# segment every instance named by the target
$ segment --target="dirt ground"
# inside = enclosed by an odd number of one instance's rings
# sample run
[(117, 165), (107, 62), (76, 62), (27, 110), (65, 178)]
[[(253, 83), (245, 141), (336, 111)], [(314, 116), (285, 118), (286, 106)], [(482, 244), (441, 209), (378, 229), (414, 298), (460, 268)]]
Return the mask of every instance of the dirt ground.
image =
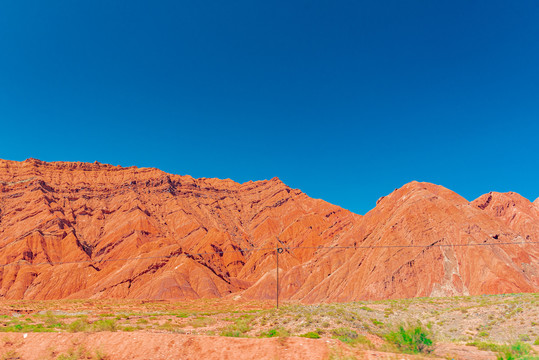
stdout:
[(489, 351), (481, 351), (474, 347), (449, 343), (439, 344), (435, 349), (434, 353), (427, 356), (391, 353), (359, 347), (350, 347), (335, 339), (309, 339), (296, 337), (282, 338), (236, 338), (212, 336), (140, 332), (133, 333), (119, 332), (91, 333), (10, 333), (3, 336), (0, 343), (0, 352), (2, 360), (49, 360), (53, 359), (70, 360), (84, 359), (93, 360), (167, 360), (171, 359), (200, 360), (255, 359), (266, 360), (339, 360), (364, 359), (411, 360), (415, 359), (496, 360), (498, 355)]
[(12, 333), (4, 336), (0, 348), (4, 359), (40, 360), (61, 358), (68, 359), (103, 359), (132, 360), (157, 359), (228, 360), (242, 359), (293, 360), (338, 359), (353, 356), (359, 359), (419, 359), (423, 357), (347, 348), (336, 339), (310, 339), (293, 337), (287, 338), (268, 338), (264, 339), (248, 338), (232, 338), (209, 336), (198, 336), (161, 333), (141, 333), (101, 332), (99, 333), (26, 333)]

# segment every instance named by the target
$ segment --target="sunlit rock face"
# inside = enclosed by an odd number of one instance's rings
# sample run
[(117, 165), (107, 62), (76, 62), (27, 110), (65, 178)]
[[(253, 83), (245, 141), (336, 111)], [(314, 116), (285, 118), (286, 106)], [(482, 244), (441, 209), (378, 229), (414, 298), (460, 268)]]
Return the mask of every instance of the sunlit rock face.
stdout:
[[(535, 244), (508, 245), (504, 243), (539, 241), (539, 206), (515, 194), (486, 194), (471, 203), (449, 190), (433, 184), (413, 182), (380, 199), (375, 208), (363, 217), (290, 188), (277, 179), (240, 184), (230, 180), (209, 179), (167, 174), (157, 169), (113, 166), (96, 163), (45, 162), (31, 159), (22, 162), (0, 160), (0, 265), (0, 293), (0, 297), (12, 299), (108, 298), (189, 299), (230, 296), (236, 299), (273, 299), (276, 294), (276, 246), (286, 248), (279, 256), (280, 298), (309, 302), (519, 292), (530, 292), (539, 290), (539, 246)], [(470, 243), (488, 243), (481, 246), (463, 246)], [(321, 247), (344, 246), (349, 248), (326, 249)]]

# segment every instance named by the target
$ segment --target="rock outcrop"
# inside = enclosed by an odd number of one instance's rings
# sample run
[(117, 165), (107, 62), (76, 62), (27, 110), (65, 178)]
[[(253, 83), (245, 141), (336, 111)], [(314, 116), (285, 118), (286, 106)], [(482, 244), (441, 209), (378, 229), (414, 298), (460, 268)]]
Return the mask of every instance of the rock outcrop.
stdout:
[[(269, 299), (275, 297), (275, 247), (286, 248), (279, 256), (279, 274), (282, 298), (311, 302), (406, 297), (539, 291), (539, 244), (539, 206), (515, 194), (486, 194), (471, 203), (449, 190), (433, 184), (413, 182), (380, 199), (374, 209), (363, 217), (321, 200), (313, 199), (276, 179), (239, 184), (230, 180), (202, 179), (168, 174), (156, 169), (114, 166), (101, 164), (55, 162), (51, 163), (30, 159), (23, 162), (0, 160), (0, 297), (13, 299), (110, 298), (183, 299), (231, 296), (246, 299)], [(469, 243), (483, 243), (489, 245), (465, 246)]]
[[(377, 206), (360, 220), (353, 229), (343, 234), (338, 244), (358, 248), (326, 250), (318, 253), (312, 260), (293, 269), (283, 275), (284, 293), (291, 298), (309, 302), (330, 301), (347, 301), (353, 299), (378, 299), (410, 297), (491, 294), (514, 292), (533, 292), (539, 290), (539, 244), (530, 244), (524, 242), (538, 242), (539, 219), (525, 212), (529, 207), (523, 208), (519, 219), (515, 217), (512, 228), (495, 217), (486, 209), (482, 210), (455, 193), (434, 184), (412, 182), (378, 201)], [(298, 286), (297, 274), (306, 274), (304, 282)]]

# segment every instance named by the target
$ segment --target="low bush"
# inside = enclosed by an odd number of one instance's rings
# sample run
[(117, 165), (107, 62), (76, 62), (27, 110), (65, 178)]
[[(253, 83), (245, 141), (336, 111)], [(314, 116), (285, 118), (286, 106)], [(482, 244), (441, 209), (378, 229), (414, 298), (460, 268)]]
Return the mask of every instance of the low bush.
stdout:
[(109, 357), (100, 349), (95, 350), (93, 353), (82, 345), (77, 348), (72, 348), (68, 349), (65, 353), (59, 354), (56, 360), (105, 360)]
[(230, 337), (242, 337), (243, 334), (237, 330), (236, 330), (232, 328), (228, 327), (222, 330), (221, 331), (219, 335), (221, 336)]
[(201, 317), (203, 316), (195, 318), (191, 321), (190, 321), (188, 325), (192, 326), (193, 328), (197, 328), (206, 327), (214, 324), (216, 321), (215, 319), (207, 317)]
[(260, 333), (259, 337), (267, 338), (276, 337), (286, 337), (290, 336), (290, 335), (289, 331), (282, 327), (276, 327), (278, 328), (273, 328), (266, 331)]
[(92, 323), (92, 327), (94, 331), (114, 331), (118, 330), (118, 327), (115, 319), (101, 319), (103, 320), (98, 320)]
[(85, 319), (78, 319), (67, 325), (67, 327), (68, 331), (73, 332), (81, 332), (88, 331), (89, 329), (89, 322)]
[(246, 336), (246, 333), (251, 330), (250, 324), (253, 319), (251, 315), (247, 316), (244, 315), (234, 320), (234, 324), (231, 324), (222, 330), (220, 334), (221, 336), (238, 337)]
[(475, 342), (466, 344), (468, 345), (474, 346), (481, 350), (491, 351), (498, 353), (498, 360), (514, 360), (518, 359), (523, 360), (538, 360), (539, 357), (530, 355), (532, 349), (531, 345), (519, 341), (511, 345), (503, 345), (491, 343), (483, 342)]
[(372, 347), (372, 343), (364, 336), (358, 333), (354, 330), (348, 328), (340, 327), (342, 328), (333, 329), (331, 332), (333, 337), (345, 343), (352, 345), (359, 344), (363, 344)]
[(530, 345), (519, 341), (511, 345), (504, 346), (502, 353), (497, 358), (501, 360), (530, 359), (539, 359), (539, 357), (533, 357), (529, 355), (532, 349)]
[(334, 338), (336, 338), (341, 341), (347, 343), (352, 343), (357, 339), (359, 335), (356, 331), (346, 328), (340, 327), (342, 328), (333, 329), (332, 332)]
[(389, 332), (384, 336), (387, 341), (398, 348), (401, 351), (408, 353), (425, 353), (430, 352), (433, 342), (430, 338), (431, 334), (420, 325), (415, 326), (407, 326), (409, 327), (400, 326), (398, 330)]
[(53, 332), (56, 330), (53, 328), (47, 328), (42, 325), (44, 324), (14, 324), (16, 325), (11, 325), (3, 327), (0, 327), (0, 332)]
[(320, 337), (320, 335), (316, 332), (310, 332), (306, 333), (299, 336), (302, 337), (314, 339), (319, 339)]

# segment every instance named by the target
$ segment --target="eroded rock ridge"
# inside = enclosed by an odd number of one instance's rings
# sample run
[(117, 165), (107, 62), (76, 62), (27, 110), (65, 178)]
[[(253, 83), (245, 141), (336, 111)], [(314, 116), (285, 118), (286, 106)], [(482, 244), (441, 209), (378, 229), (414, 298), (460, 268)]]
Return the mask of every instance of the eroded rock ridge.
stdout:
[[(183, 299), (232, 296), (244, 299), (270, 299), (275, 297), (275, 246), (288, 248), (278, 257), (282, 298), (309, 302), (517, 292), (533, 292), (539, 289), (539, 244), (539, 206), (514, 193), (490, 193), (470, 202), (449, 190), (433, 184), (413, 182), (380, 199), (375, 208), (363, 217), (321, 200), (310, 198), (299, 190), (288, 187), (277, 178), (240, 184), (233, 181), (173, 175), (151, 168), (122, 167), (93, 163), (44, 162), (31, 159), (22, 162), (0, 160), (0, 265), (0, 297), (12, 299), (108, 298)], [(335, 249), (318, 248), (336, 245), (350, 247)], [(465, 246), (470, 243), (484, 243), (497, 245)]]

